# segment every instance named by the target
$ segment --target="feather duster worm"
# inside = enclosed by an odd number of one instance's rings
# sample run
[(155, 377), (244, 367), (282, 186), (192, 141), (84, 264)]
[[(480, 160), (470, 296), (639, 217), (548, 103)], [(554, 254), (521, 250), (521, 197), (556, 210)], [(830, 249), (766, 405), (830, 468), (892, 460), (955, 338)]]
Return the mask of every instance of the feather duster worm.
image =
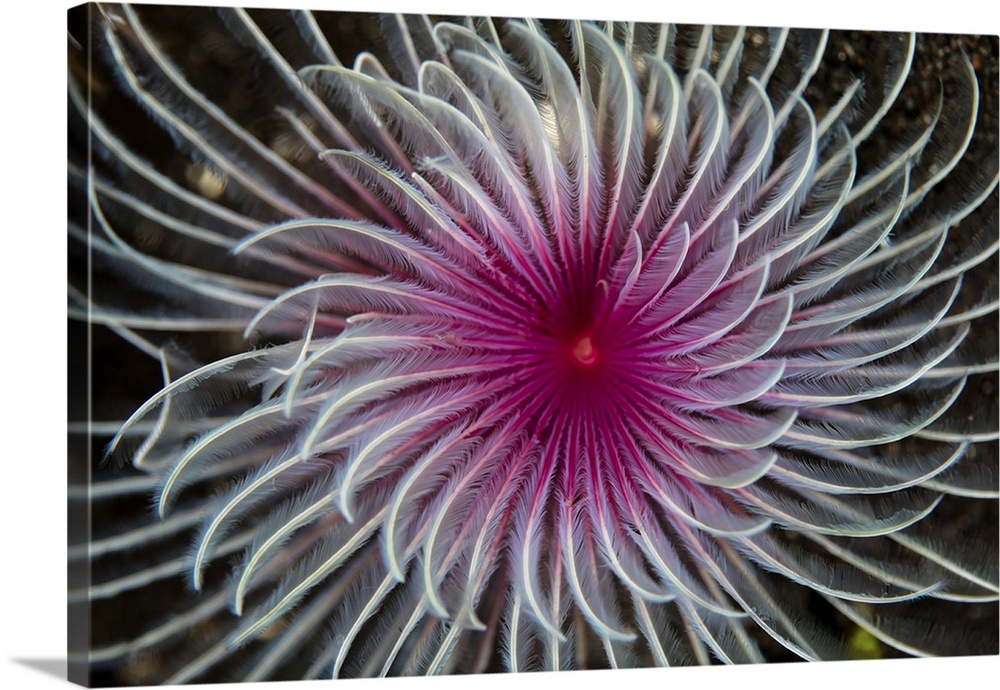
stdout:
[[(997, 652), (997, 220), (996, 75), (980, 76), (960, 49), (912, 75), (926, 38), (778, 29), (340, 15), (99, 5), (78, 16), (70, 63), (71, 129), (71, 245), (86, 248), (92, 288), (71, 287), (71, 309), (154, 358), (164, 385), (136, 409), (107, 408), (109, 444), (90, 486), (76, 489), (93, 507), (94, 533), (70, 552), (94, 573), (70, 598), (93, 616), (87, 659), (114, 683), (463, 672), (857, 658), (869, 646), (882, 655), (980, 654)], [(121, 402), (147, 363), (124, 359), (108, 376), (96, 367), (97, 392)], [(850, 70), (840, 45), (864, 50), (871, 69)]]

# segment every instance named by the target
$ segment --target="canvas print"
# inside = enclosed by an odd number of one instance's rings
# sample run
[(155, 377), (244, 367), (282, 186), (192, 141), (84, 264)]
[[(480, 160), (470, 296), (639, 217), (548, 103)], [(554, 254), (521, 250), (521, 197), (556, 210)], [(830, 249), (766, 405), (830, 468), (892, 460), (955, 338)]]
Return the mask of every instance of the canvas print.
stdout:
[(973, 655), (998, 654), (998, 218), (997, 37), (529, 18), (431, 16), (96, 3), (69, 11), (70, 619), (71, 680), (104, 686)]

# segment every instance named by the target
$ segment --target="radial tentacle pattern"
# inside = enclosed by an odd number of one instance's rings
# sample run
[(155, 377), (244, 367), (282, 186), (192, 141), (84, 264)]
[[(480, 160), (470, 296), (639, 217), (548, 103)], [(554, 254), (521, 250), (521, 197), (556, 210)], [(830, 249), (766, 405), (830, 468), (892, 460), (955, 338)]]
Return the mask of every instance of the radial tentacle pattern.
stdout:
[(110, 621), (95, 634), (90, 663), (136, 682), (529, 670), (858, 657), (858, 634), (890, 655), (997, 653), (997, 368), (997, 190), (996, 87), (958, 50), (932, 75), (931, 106), (915, 116), (900, 95), (914, 82), (921, 37), (892, 34), (866, 36), (873, 69), (852, 77), (828, 64), (840, 35), (816, 31), (469, 18), (460, 20), (92, 5), (71, 51), (71, 130), (82, 133), (70, 157), (71, 241), (90, 250), (92, 291), (71, 287), (71, 313), (84, 314), (153, 358), (164, 385), (112, 433), (90, 491), (96, 535), (70, 554), (92, 562), (95, 581), (70, 595)]

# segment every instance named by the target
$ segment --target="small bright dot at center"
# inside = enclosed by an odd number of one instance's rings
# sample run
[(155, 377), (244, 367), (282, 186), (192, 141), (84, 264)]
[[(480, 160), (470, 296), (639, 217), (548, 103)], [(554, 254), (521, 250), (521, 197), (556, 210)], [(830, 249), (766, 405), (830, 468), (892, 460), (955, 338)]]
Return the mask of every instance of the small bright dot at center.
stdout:
[(588, 368), (592, 367), (598, 363), (598, 352), (592, 339), (588, 334), (575, 340), (571, 350), (571, 355), (574, 363), (581, 367)]

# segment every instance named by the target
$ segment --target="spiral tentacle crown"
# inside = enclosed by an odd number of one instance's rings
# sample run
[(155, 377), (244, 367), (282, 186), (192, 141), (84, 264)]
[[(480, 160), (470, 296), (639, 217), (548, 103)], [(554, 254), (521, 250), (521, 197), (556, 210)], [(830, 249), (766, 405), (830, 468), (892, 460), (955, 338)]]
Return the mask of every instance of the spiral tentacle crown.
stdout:
[[(850, 658), (852, 626), (909, 655), (997, 652), (996, 626), (985, 632), (957, 621), (995, 620), (998, 589), (995, 533), (943, 539), (943, 529), (966, 504), (995, 509), (997, 486), (996, 409), (976, 402), (980, 382), (996, 380), (997, 155), (971, 145), (980, 113), (981, 87), (970, 61), (958, 55), (943, 74), (937, 105), (877, 149), (874, 143), (908, 79), (917, 39), (907, 35), (878, 36), (879, 67), (811, 106), (829, 37), (825, 32), (521, 20), (380, 18), (384, 47), (340, 57), (321, 16), (223, 10), (211, 17), (274, 93), (267, 127), (250, 127), (156, 28), (156, 11), (102, 5), (94, 29), (105, 88), (126, 93), (203, 175), (187, 185), (118, 125), (97, 88), (70, 79), (73, 102), (89, 119), (95, 162), (70, 166), (71, 186), (89, 202), (95, 263), (162, 300), (149, 312), (95, 291), (87, 303), (94, 322), (107, 324), (162, 361), (168, 383), (126, 421), (109, 446), (151, 481), (116, 480), (95, 490), (113, 496), (155, 482), (156, 525), (95, 542), (96, 555), (182, 536), (191, 552), (90, 590), (94, 601), (180, 575), (197, 590), (192, 608), (132, 639), (93, 650), (92, 659), (110, 661), (147, 646), (180, 645), (187, 628), (212, 620), (210, 642), (163, 672), (173, 683), (206, 676), (236, 654), (247, 677), (393, 674), (762, 661), (782, 648), (804, 659)], [(193, 368), (155, 333), (237, 332), (260, 345)]]

